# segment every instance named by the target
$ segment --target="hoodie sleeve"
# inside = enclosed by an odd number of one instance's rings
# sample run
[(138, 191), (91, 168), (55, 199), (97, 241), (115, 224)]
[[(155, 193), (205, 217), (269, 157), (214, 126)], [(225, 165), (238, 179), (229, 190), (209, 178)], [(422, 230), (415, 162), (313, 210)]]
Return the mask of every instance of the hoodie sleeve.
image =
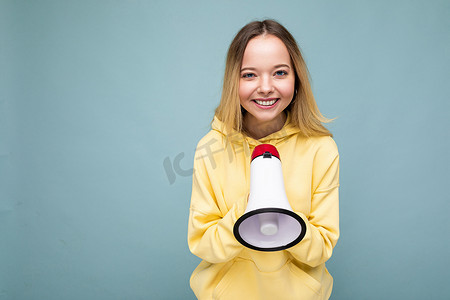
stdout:
[(331, 138), (332, 143), (325, 145), (319, 149), (314, 159), (312, 182), (313, 190), (311, 202), (311, 212), (307, 218), (302, 212), (296, 212), (306, 222), (306, 232), (305, 236), (301, 242), (287, 250), (297, 260), (312, 267), (315, 267), (325, 262), (331, 257), (332, 251), (339, 237), (339, 156), (336, 145)]
[(191, 252), (202, 259), (211, 263), (219, 263), (229, 261), (242, 251), (243, 247), (235, 238), (233, 234), (233, 227), (238, 218), (244, 213), (247, 202), (247, 196), (237, 200), (229, 210), (225, 212), (223, 207), (219, 207), (218, 200), (223, 194), (217, 178), (217, 173), (214, 167), (220, 167), (219, 163), (215, 162), (212, 164), (208, 159), (208, 155), (202, 155), (202, 151), (196, 151), (194, 159), (194, 167), (190, 211), (188, 229), (188, 245)]

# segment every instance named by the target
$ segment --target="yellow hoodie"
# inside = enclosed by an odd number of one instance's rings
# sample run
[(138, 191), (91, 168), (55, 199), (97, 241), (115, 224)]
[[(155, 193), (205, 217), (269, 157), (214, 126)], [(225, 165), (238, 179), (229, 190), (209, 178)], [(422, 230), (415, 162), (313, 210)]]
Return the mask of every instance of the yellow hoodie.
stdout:
[[(281, 130), (258, 140), (249, 137), (235, 131), (227, 133), (222, 122), (215, 116), (212, 125), (212, 130), (200, 140), (195, 151), (191, 201), (188, 231), (188, 244), (191, 252), (203, 260), (194, 271), (190, 280), (191, 287), (198, 299), (223, 299), (227, 300), (254, 299), (328, 299), (331, 293), (333, 281), (325, 266), (339, 237), (339, 208), (338, 201), (339, 173), (339, 156), (336, 144), (331, 137), (319, 137), (305, 138), (300, 135), (298, 128), (290, 123), (291, 115), (288, 113), (286, 122)], [(276, 146), (281, 160), (286, 193), (292, 208), (307, 224), (306, 234), (302, 241), (289, 249), (273, 252), (261, 252), (244, 247), (233, 236), (233, 227), (238, 218), (243, 215), (246, 207), (249, 190), (251, 153), (255, 147), (262, 143), (267, 143)], [(230, 143), (225, 139), (225, 135), (229, 135)]]

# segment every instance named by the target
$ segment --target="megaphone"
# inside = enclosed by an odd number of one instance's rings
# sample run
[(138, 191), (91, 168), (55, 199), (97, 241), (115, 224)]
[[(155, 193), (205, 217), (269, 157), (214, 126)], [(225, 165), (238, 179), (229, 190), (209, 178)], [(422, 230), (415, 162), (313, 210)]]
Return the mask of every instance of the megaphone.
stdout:
[(237, 221), (234, 226), (233, 231), (235, 238), (243, 245), (253, 250), (266, 251), (277, 251), (286, 249), (295, 245), (301, 241), (305, 235), (306, 231), (306, 225), (302, 218), (292, 210), (286, 195), (283, 178), (280, 156), (275, 146), (268, 144), (262, 144), (255, 147), (252, 153), (250, 171), (250, 190), (247, 207), (244, 213)]

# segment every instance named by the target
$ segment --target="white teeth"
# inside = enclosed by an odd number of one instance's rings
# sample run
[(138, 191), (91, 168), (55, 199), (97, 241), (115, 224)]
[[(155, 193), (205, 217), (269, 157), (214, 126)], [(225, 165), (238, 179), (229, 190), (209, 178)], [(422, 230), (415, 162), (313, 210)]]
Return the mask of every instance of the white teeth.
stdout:
[(267, 106), (273, 105), (277, 100), (276, 98), (275, 100), (267, 101), (262, 101), (256, 100), (254, 101), (260, 105)]

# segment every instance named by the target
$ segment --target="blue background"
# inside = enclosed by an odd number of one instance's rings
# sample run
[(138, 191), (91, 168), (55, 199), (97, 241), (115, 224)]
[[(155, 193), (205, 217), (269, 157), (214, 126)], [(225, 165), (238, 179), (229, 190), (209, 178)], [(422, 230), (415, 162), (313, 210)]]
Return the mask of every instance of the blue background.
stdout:
[(327, 266), (335, 281), (332, 299), (448, 299), (450, 292), (449, 184), (450, 1), (142, 1), (134, 0), (86, 1), (0, 1), (0, 299), (195, 299), (189, 287), (189, 276), (200, 260), (188, 252), (187, 225), (192, 179), (193, 154), (198, 140), (209, 131), (209, 123), (220, 98), (226, 51), (235, 33), (249, 21), (273, 18), (285, 25), (298, 41), (310, 70), (314, 94), (323, 115), (337, 120), (328, 126), (334, 134), (341, 155), (341, 237)]

